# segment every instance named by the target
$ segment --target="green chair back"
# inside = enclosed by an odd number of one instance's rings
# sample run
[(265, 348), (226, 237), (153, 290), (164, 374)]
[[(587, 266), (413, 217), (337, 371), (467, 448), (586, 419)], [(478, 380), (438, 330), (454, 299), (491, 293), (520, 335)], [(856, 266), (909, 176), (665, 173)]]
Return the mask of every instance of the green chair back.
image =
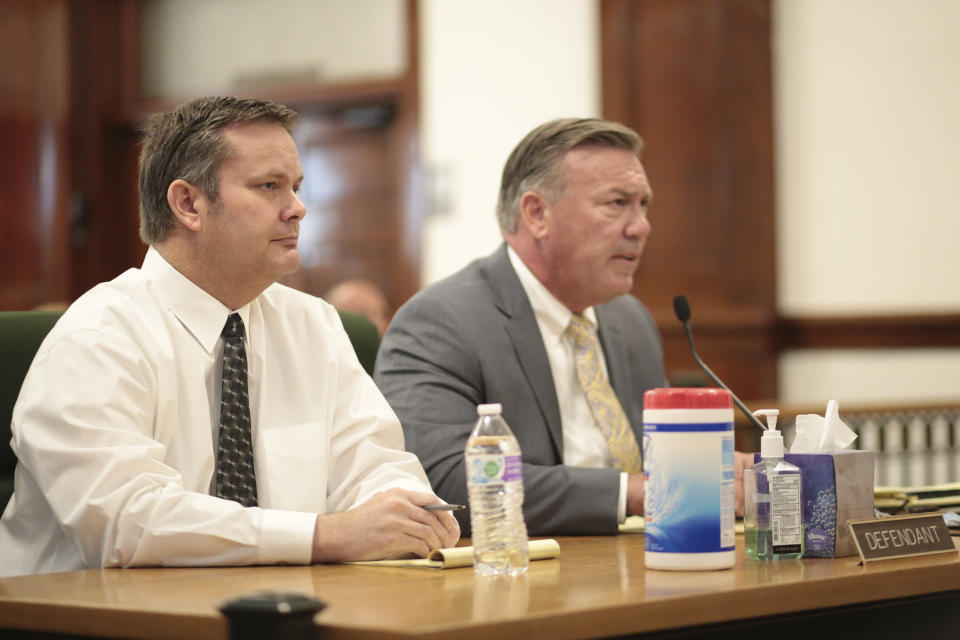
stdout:
[(9, 445), (11, 438), (10, 426), (13, 407), (17, 399), (25, 375), (42, 341), (61, 315), (61, 311), (0, 311), (0, 376), (0, 510), (5, 507), (13, 490), (13, 477), (16, 464), (16, 459)]
[(343, 325), (361, 364), (368, 374), (373, 375), (375, 362), (380, 342), (379, 332), (374, 324), (364, 316), (355, 313), (338, 310)]

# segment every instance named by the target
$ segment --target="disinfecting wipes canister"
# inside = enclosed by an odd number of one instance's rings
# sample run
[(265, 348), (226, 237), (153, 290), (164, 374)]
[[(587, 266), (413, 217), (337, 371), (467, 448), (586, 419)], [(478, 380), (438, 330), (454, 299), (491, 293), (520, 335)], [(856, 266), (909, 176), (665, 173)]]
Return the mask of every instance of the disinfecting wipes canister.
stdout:
[(732, 397), (728, 390), (699, 388), (651, 389), (644, 394), (643, 429), (643, 463), (646, 480), (645, 507), (645, 565), (650, 569), (695, 570), (731, 568), (735, 563), (734, 538), (734, 439)]

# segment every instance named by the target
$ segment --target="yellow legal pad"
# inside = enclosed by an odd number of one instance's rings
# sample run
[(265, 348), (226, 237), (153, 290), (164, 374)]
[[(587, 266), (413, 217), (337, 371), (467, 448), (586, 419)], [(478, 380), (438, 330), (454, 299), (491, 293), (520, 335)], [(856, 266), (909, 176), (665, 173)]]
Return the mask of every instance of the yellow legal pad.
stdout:
[[(365, 566), (418, 567), (445, 569), (473, 566), (473, 546), (468, 546), (460, 547), (437, 549), (430, 552), (427, 558), (370, 561), (350, 562), (344, 564)], [(557, 541), (553, 539), (546, 539), (542, 540), (533, 540), (528, 543), (530, 561), (555, 558), (560, 555), (560, 547)]]
[(875, 508), (891, 513), (907, 513), (942, 510), (947, 509), (956, 510), (960, 505), (960, 483), (955, 482), (937, 485), (909, 487), (875, 486)]

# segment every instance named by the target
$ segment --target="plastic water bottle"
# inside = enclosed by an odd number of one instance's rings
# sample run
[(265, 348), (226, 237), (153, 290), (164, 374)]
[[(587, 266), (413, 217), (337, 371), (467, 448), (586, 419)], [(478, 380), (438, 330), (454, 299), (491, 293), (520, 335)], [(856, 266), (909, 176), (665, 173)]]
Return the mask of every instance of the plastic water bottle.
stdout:
[(526, 571), (529, 560), (527, 531), (522, 512), (523, 496), (521, 452), (515, 436), (501, 416), (502, 406), (498, 403), (478, 405), (477, 410), (479, 418), (467, 442), (465, 458), (474, 554), (475, 573), (494, 575), (516, 575)]

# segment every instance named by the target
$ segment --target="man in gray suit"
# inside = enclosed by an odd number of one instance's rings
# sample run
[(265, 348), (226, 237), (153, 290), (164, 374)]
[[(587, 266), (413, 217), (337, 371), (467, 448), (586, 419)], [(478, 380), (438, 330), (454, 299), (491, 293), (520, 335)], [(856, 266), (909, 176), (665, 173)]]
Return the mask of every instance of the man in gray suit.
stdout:
[[(375, 379), (402, 422), (408, 449), (419, 456), (437, 494), (447, 501), (468, 504), (463, 452), (480, 403), (498, 402), (522, 449), (526, 521), (530, 535), (579, 534), (613, 534), (626, 515), (643, 512), (643, 483), (639, 453), (643, 391), (665, 384), (660, 336), (647, 309), (629, 293), (650, 228), (647, 213), (652, 193), (640, 159), (642, 140), (623, 125), (596, 119), (564, 119), (548, 122), (529, 133), (511, 153), (503, 172), (497, 215), (505, 243), (491, 255), (417, 294), (397, 312), (379, 350)], [(585, 368), (576, 351), (591, 348), (602, 407), (577, 370)], [(464, 534), (471, 532), (468, 514), (457, 513)], [(621, 423), (620, 436), (605, 422), (611, 414)]]

